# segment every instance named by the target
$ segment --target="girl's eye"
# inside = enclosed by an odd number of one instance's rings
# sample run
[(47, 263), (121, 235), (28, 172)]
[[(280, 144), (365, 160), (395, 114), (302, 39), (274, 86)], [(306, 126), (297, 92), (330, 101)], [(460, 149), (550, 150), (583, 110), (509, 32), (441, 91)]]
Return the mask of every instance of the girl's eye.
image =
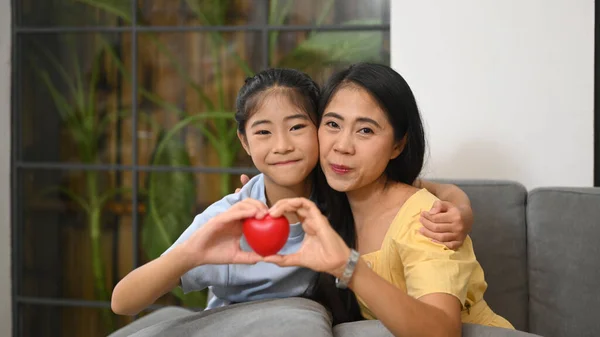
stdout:
[(363, 128), (359, 130), (359, 133), (366, 134), (372, 134), (373, 132), (373, 130), (369, 128)]
[(291, 131), (299, 130), (304, 128), (307, 126), (303, 124), (299, 124), (294, 126), (291, 129)]
[(270, 134), (270, 132), (266, 130), (259, 130), (255, 132), (255, 135), (266, 135)]
[(336, 122), (332, 121), (328, 121), (330, 122), (326, 122), (325, 125), (326, 125), (333, 128), (338, 128), (339, 126)]

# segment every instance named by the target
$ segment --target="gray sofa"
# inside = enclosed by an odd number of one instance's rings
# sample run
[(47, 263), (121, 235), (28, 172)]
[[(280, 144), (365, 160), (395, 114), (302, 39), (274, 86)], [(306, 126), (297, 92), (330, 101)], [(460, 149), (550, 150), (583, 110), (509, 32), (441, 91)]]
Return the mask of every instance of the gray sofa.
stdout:
[(470, 196), (475, 217), (475, 224), (471, 235), (477, 257), (483, 267), (489, 287), (484, 298), (494, 310), (506, 318), (518, 329), (546, 337), (589, 336), (600, 336), (600, 188), (539, 188), (528, 192), (521, 184), (505, 181), (454, 181)]
[[(508, 181), (448, 181), (461, 187), (470, 197), (475, 216), (475, 222), (472, 234), (476, 255), (483, 267), (489, 285), (485, 298), (494, 311), (506, 318), (522, 332), (464, 324), (462, 336), (477, 337), (526, 336), (532, 334), (548, 337), (587, 336), (600, 336), (600, 260), (600, 188), (540, 188), (528, 192), (521, 184)], [(276, 319), (274, 315), (286, 315), (287, 306), (277, 307), (277, 301), (270, 303), (261, 303), (261, 310), (251, 305), (226, 312), (237, 324), (244, 335), (252, 335), (252, 329), (238, 324), (250, 316), (259, 319), (258, 314), (277, 322), (277, 330), (286, 335), (305, 335), (296, 327), (292, 328), (294, 320)], [(202, 318), (210, 323), (215, 320), (177, 308), (165, 308), (138, 320), (111, 335), (115, 337), (126, 336), (139, 329), (166, 320), (171, 320), (171, 325), (163, 329), (166, 335), (172, 335), (174, 326), (179, 324), (183, 316), (188, 323)], [(338, 325), (333, 331), (335, 336), (343, 337), (358, 336), (392, 336), (378, 321), (362, 321)], [(328, 323), (315, 320), (314, 327)], [(301, 327), (309, 328), (307, 323), (298, 321)], [(158, 336), (150, 331), (142, 336)], [(216, 335), (237, 335), (233, 333)], [(303, 302), (295, 305), (306, 306)], [(264, 309), (273, 308), (272, 312)]]

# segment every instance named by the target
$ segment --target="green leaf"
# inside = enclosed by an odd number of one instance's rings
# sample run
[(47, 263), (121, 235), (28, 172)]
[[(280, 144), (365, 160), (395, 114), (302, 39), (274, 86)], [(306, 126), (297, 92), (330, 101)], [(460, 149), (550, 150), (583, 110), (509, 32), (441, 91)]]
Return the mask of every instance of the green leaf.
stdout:
[[(194, 219), (192, 215), (196, 199), (196, 189), (195, 178), (193, 172), (174, 171), (172, 172), (149, 172), (147, 182), (148, 195), (147, 204), (147, 213), (143, 220), (142, 237), (142, 242), (147, 258), (151, 260), (158, 257), (173, 244)], [(191, 161), (184, 143), (173, 137), (165, 138), (166, 134), (163, 130), (158, 139), (159, 146), (155, 148), (152, 160), (152, 165), (177, 166), (191, 166)], [(175, 292), (187, 305), (202, 307), (206, 306), (206, 296), (192, 295), (190, 296)]]
[[(195, 204), (195, 179), (192, 172), (178, 171), (174, 172), (149, 172), (147, 186), (149, 193), (147, 215), (144, 220), (143, 240), (148, 258), (153, 259), (157, 257), (173, 244), (179, 236), (189, 225), (192, 219), (191, 213)], [(153, 165), (170, 166), (191, 166), (191, 161), (184, 144), (174, 137), (163, 141), (165, 134), (164, 130), (159, 136), (158, 142), (164, 145), (164, 151), (154, 151), (152, 161)]]
[[(381, 52), (383, 44), (383, 37), (381, 32), (377, 31), (350, 31), (332, 32), (328, 31), (326, 32), (316, 32), (302, 42), (291, 52), (281, 60), (278, 66), (294, 68), (306, 71), (310, 69), (319, 70), (327, 66), (334, 65), (343, 65), (350, 64), (362, 61), (369, 61), (376, 62), (381, 59)], [(343, 25), (371, 25), (380, 24), (380, 20), (353, 20), (343, 23)]]
[(108, 12), (122, 19), (128, 23), (132, 23), (131, 9), (131, 5), (130, 1), (118, 0), (75, 0), (88, 5)]

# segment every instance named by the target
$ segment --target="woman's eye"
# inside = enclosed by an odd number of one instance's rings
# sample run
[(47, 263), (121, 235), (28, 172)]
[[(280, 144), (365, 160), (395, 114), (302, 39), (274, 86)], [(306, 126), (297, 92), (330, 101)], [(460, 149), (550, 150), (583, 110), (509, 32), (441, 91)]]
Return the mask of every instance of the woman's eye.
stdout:
[(298, 130), (302, 129), (306, 127), (306, 125), (302, 124), (298, 124), (300, 125), (296, 125), (291, 128), (291, 131)]
[(366, 134), (372, 134), (373, 132), (373, 130), (369, 128), (363, 128), (359, 130), (359, 133)]
[(326, 125), (333, 128), (338, 128), (339, 126), (336, 122), (330, 121), (328, 122), (326, 122), (325, 125)]
[(270, 132), (266, 130), (259, 130), (254, 133), (257, 135), (266, 135), (270, 134)]

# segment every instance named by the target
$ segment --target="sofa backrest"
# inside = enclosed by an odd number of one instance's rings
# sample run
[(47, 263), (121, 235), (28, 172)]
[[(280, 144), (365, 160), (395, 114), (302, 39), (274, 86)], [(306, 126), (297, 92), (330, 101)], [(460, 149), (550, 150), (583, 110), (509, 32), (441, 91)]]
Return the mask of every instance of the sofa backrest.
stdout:
[(529, 192), (527, 213), (528, 233), (528, 250), (530, 310), (530, 332), (546, 337), (589, 336), (596, 336), (600, 334), (600, 188), (540, 188)]
[(445, 180), (458, 186), (466, 192), (471, 201), (475, 219), (471, 236), (477, 258), (483, 268), (488, 286), (484, 298), (495, 312), (509, 320), (518, 330), (528, 331), (528, 304), (526, 214), (526, 207), (527, 191), (524, 186), (518, 183), (509, 181)]

